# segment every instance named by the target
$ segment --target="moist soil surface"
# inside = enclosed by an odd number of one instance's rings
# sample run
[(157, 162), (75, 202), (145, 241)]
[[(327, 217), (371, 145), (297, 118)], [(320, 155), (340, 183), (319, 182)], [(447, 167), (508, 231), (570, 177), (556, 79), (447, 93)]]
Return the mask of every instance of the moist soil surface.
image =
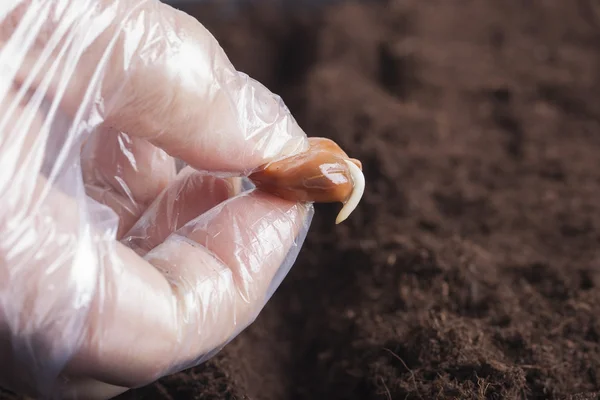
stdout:
[(314, 223), (295, 266), (254, 324), (206, 364), (125, 394), (120, 399), (347, 399), (594, 399), (600, 397), (600, 27), (600, 6), (594, 1), (490, 1), (404, 0), (363, 4), (339, 4), (326, 7), (283, 10), (276, 7), (253, 5), (236, 15), (218, 15), (206, 6), (183, 8), (205, 23), (228, 53), (234, 65), (281, 95), (308, 135), (329, 137), (363, 164), (368, 185), (361, 207), (339, 227), (333, 223), (340, 205), (318, 205)]

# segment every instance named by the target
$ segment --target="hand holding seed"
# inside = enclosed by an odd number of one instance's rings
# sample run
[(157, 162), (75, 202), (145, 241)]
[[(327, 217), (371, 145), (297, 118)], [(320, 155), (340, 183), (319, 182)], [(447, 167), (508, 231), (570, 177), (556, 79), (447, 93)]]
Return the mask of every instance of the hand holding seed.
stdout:
[(285, 199), (294, 201), (327, 203), (334, 202), (342, 202), (343, 206), (336, 219), (336, 224), (345, 221), (358, 205), (364, 192), (365, 182), (360, 161), (349, 157), (335, 142), (324, 138), (309, 138), (309, 149), (302, 153), (264, 166), (249, 177), (256, 184), (257, 188)]
[[(16, 0), (0, 7), (0, 59), (11, 60), (0, 75), (0, 159), (4, 162), (0, 184), (0, 274), (4, 278), (0, 306), (0, 385), (31, 397), (103, 399), (205, 361), (253, 322), (292, 265), (303, 244), (314, 211), (313, 202), (340, 202), (344, 204), (336, 222), (343, 222), (356, 207), (365, 189), (360, 162), (349, 157), (331, 139), (308, 138), (279, 98), (260, 83), (237, 71), (213, 36), (195, 19), (163, 3), (138, 0), (84, 0), (42, 1)], [(241, 193), (238, 176), (249, 176), (259, 189)], [(188, 165), (178, 171), (176, 159)]]

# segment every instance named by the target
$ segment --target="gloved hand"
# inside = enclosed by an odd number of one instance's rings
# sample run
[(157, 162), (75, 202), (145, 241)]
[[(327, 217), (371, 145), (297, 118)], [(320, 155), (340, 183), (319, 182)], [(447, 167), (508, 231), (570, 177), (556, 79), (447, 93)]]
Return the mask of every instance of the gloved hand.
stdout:
[[(287, 201), (256, 190), (245, 190), (241, 179), (266, 162), (297, 154), (307, 148), (307, 138), (279, 98), (255, 81), (235, 70), (216, 41), (195, 19), (155, 0), (4, 0), (0, 8), (0, 386), (37, 396), (68, 398), (107, 398), (205, 361), (253, 321), (294, 262), (314, 212), (311, 204)], [(176, 159), (187, 165), (177, 169)]]

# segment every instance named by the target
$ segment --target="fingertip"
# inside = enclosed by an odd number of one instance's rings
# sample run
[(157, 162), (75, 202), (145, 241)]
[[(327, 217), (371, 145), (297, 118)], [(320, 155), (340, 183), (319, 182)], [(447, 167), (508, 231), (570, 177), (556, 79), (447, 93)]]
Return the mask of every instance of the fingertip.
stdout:
[(201, 245), (231, 269), (238, 289), (248, 301), (262, 299), (277, 272), (283, 264), (291, 250), (301, 246), (311, 221), (313, 209), (311, 204), (292, 202), (255, 190), (241, 194), (224, 202), (186, 225), (176, 233)]
[(219, 178), (196, 171), (190, 167), (185, 167), (178, 175), (174, 182), (159, 195), (154, 200), (130, 229), (121, 241), (126, 244), (140, 254), (144, 254), (164, 241), (167, 237), (190, 221), (226, 200), (239, 194), (243, 190), (241, 178), (234, 177), (230, 178)]

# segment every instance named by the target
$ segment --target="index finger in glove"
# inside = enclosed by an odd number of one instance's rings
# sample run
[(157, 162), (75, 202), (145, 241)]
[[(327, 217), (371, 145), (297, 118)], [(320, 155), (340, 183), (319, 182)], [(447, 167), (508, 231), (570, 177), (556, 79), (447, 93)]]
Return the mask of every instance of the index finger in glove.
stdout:
[[(194, 18), (158, 1), (74, 0), (66, 2), (44, 2), (15, 11), (21, 18), (14, 18), (16, 27), (8, 42), (31, 43), (16, 50), (26, 58), (15, 73), (18, 84), (39, 86), (48, 82), (47, 91), (61, 98), (62, 104), (73, 116), (85, 110), (98, 121), (128, 134), (147, 139), (173, 156), (182, 159), (196, 169), (239, 174), (246, 174), (262, 164), (284, 156), (294, 154), (307, 148), (306, 136), (279, 98), (259, 83), (234, 68), (213, 36)], [(37, 40), (32, 42), (23, 39), (37, 35)]]

